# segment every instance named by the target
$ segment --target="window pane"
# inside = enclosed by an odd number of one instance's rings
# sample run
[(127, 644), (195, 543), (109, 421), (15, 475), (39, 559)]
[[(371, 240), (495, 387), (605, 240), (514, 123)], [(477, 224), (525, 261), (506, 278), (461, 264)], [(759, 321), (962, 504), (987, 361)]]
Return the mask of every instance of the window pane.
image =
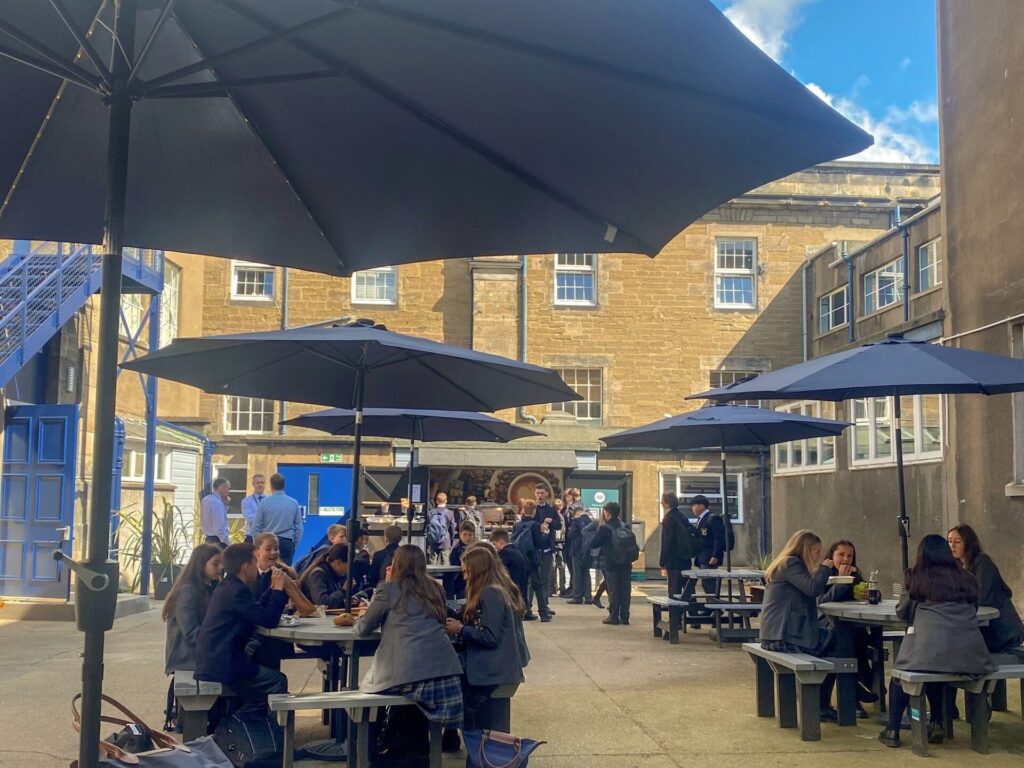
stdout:
[(560, 273), (556, 275), (557, 287), (557, 300), (567, 302), (577, 302), (594, 303), (594, 275), (585, 273)]
[(783, 443), (776, 446), (776, 469), (785, 469), (789, 467), (789, 443)]
[(600, 369), (556, 369), (559, 374), (569, 387), (575, 390), (584, 399), (552, 405), (550, 410), (571, 413), (579, 420), (599, 420), (601, 416), (601, 404), (602, 393)]
[(226, 413), (226, 431), (231, 432), (272, 432), (275, 413), (275, 401), (265, 399), (234, 396), (228, 396), (225, 403)]
[(273, 288), (274, 272), (273, 268), (269, 268), (258, 265), (236, 264), (233, 268), (232, 292), (234, 297), (246, 298), (250, 297), (259, 298), (273, 298)]
[(749, 306), (753, 304), (753, 277), (729, 276), (720, 276), (716, 278), (717, 288), (717, 300), (720, 305), (734, 305)]
[(921, 422), (922, 438), (921, 453), (932, 453), (941, 451), (942, 445), (941, 422), (941, 395), (922, 395), (921, 400)]
[(875, 458), (889, 458), (892, 454), (892, 430), (890, 408), (890, 400), (886, 398), (874, 398), (875, 442)]
[(915, 396), (905, 396), (900, 398), (901, 408), (901, 428), (902, 450), (906, 456), (914, 455), (917, 451), (915, 443), (915, 415), (914, 408)]
[(353, 302), (361, 302), (385, 304), (392, 304), (397, 302), (397, 274), (393, 266), (357, 272), (353, 274)]
[(864, 399), (854, 400), (854, 460), (865, 460), (869, 458), (870, 453), (870, 424), (868, 416), (868, 401)]

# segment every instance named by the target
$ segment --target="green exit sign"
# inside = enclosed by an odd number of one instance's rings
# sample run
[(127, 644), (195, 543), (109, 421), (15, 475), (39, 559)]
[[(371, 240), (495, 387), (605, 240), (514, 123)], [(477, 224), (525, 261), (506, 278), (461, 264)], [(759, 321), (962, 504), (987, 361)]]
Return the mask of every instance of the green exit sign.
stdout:
[(320, 453), (320, 459), (322, 463), (337, 462), (343, 461), (343, 455), (339, 453)]

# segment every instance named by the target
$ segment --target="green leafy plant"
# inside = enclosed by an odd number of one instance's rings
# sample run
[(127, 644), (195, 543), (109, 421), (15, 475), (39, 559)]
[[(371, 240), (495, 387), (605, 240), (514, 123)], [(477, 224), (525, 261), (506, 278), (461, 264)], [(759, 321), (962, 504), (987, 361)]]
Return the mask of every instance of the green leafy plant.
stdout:
[(767, 569), (767, 568), (774, 559), (775, 556), (769, 552), (760, 556), (754, 560), (754, 569), (763, 571)]
[[(151, 540), (150, 564), (161, 568), (184, 564), (194, 546), (194, 526), (181, 509), (167, 500), (162, 498), (163, 510), (154, 513)], [(138, 591), (141, 567), (143, 532), (142, 512), (134, 504), (133, 507), (121, 511), (119, 531), (120, 536), (119, 559), (122, 564), (123, 586), (130, 592)]]

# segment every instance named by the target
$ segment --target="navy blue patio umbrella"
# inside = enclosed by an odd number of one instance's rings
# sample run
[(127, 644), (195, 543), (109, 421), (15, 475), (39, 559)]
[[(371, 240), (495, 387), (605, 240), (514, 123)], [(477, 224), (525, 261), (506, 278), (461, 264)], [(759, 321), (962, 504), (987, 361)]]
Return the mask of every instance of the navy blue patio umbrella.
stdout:
[(739, 381), (733, 384), (692, 395), (687, 399), (708, 399), (720, 401), (751, 399), (844, 401), (857, 398), (888, 397), (893, 398), (893, 421), (899, 503), (899, 527), (903, 568), (909, 565), (910, 520), (906, 510), (902, 429), (901, 397), (919, 394), (975, 394), (992, 395), (1024, 391), (1024, 360), (926, 342), (909, 340), (895, 333), (881, 341), (867, 344)]
[(179, 338), (163, 349), (122, 364), (123, 368), (194, 386), (214, 394), (234, 395), (326, 405), (343, 405), (351, 410), (354, 441), (352, 500), (349, 517), (349, 564), (353, 560), (359, 511), (361, 439), (364, 432), (365, 408), (457, 409), (493, 411), (517, 406), (582, 399), (552, 369), (393, 332), (363, 319), (348, 324), (197, 338)]
[[(769, 445), (796, 440), (839, 435), (849, 424), (844, 422), (745, 406), (711, 405), (697, 410), (603, 437), (602, 442), (610, 449), (659, 450), (683, 451), (704, 449), (720, 451), (722, 492), (723, 521), (728, 531), (731, 524), (728, 509), (727, 492), (727, 450)], [(727, 545), (725, 549), (726, 568), (731, 571), (731, 555)]]
[[(368, 436), (408, 438), (413, 450), (417, 442), (440, 442), (444, 441), (504, 443), (525, 437), (542, 436), (543, 433), (503, 421), (492, 416), (470, 411), (413, 410), (390, 408), (367, 408), (362, 411), (362, 434)], [(335, 408), (305, 414), (279, 422), (283, 425), (309, 428), (335, 435), (353, 435), (356, 427), (356, 410)], [(411, 500), (415, 450), (410, 455), (407, 499)], [(412, 538), (413, 509), (410, 503), (408, 510), (408, 540)]]

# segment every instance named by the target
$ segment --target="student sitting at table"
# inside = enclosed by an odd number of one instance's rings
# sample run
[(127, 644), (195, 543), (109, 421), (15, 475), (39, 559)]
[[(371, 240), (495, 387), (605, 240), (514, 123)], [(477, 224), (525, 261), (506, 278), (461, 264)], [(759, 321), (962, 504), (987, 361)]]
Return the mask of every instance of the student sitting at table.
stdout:
[(348, 574), (348, 544), (341, 543), (334, 545), (314, 560), (299, 579), (299, 588), (313, 605), (322, 605), (331, 609), (345, 607), (345, 587)]
[[(892, 668), (902, 670), (984, 676), (995, 669), (977, 621), (978, 583), (974, 576), (964, 569), (953, 556), (946, 540), (938, 534), (928, 534), (920, 542), (915, 563), (905, 574), (903, 594), (896, 609), (897, 615), (909, 625)], [(900, 747), (900, 724), (910, 698), (895, 679), (891, 679), (889, 689), (889, 724), (879, 735), (879, 740), (888, 747)], [(942, 709), (942, 685), (925, 684), (925, 691), (931, 710), (927, 729), (929, 743), (942, 743), (945, 730), (939, 720)]]
[(807, 530), (799, 530), (790, 537), (780, 554), (772, 562), (765, 571), (766, 587), (760, 621), (760, 641), (765, 649), (784, 652), (817, 654), (823, 650), (828, 641), (828, 632), (818, 626), (816, 598), (825, 592), (833, 563), (830, 559), (822, 562), (822, 549), (820, 537)]
[(280, 560), (280, 554), (279, 543), (276, 535), (269, 532), (264, 532), (256, 535), (253, 542), (257, 566), (257, 577), (250, 586), (254, 598), (259, 598), (269, 587), (271, 574), (274, 569), (279, 569), (292, 581), (297, 580), (298, 576), (294, 570)]
[(327, 530), (325, 543), (313, 549), (304, 555), (297, 561), (294, 567), (297, 574), (304, 574), (315, 559), (324, 553), (333, 545), (347, 543), (347, 532), (346, 528), (343, 524), (337, 523), (329, 526)]
[(287, 601), (284, 589), (285, 575), (280, 569), (273, 569), (268, 590), (256, 601), (249, 587), (258, 574), (253, 544), (239, 543), (227, 547), (222, 554), (226, 575), (213, 592), (196, 640), (196, 679), (231, 685), (242, 702), (239, 712), (258, 715), (266, 714), (266, 694), (287, 692), (287, 678), (280, 671), (254, 662), (247, 647), (258, 626), (272, 628), (277, 626)]
[(990, 556), (983, 551), (979, 538), (971, 526), (963, 524), (952, 527), (947, 534), (947, 541), (954, 558), (969, 572), (974, 575), (978, 583), (979, 605), (994, 608), (999, 611), (999, 616), (980, 629), (991, 654), (1003, 653), (1024, 643), (1024, 625), (1012, 602), (1012, 591), (1002, 578), (999, 570)]
[[(449, 565), (454, 566), (461, 566), (461, 559), (468, 546), (472, 545), (476, 539), (476, 525), (471, 521), (465, 520), (459, 526), (459, 540), (452, 548), (449, 555)], [(462, 572), (445, 574), (444, 584), (448, 598), (453, 599), (461, 599), (466, 597), (466, 582)]]
[[(856, 600), (853, 589), (859, 584), (866, 583), (856, 561), (856, 548), (850, 540), (841, 539), (832, 543), (826, 558), (834, 563), (828, 570), (830, 576), (851, 576), (854, 582), (848, 584), (834, 584), (816, 599), (818, 604)], [(861, 703), (872, 703), (878, 700), (878, 695), (871, 690), (872, 676), (869, 656), (870, 638), (867, 628), (860, 628), (854, 635), (854, 651), (858, 666), (858, 679), (856, 693), (858, 718), (866, 719), (868, 715)], [(835, 674), (827, 675), (821, 686), (821, 721), (826, 722), (836, 722), (838, 713), (831, 705), (832, 694), (836, 680)], [(833, 619), (819, 613), (819, 624), (829, 630), (834, 630)], [(824, 651), (829, 655), (834, 655), (834, 637)]]
[(395, 707), (390, 709), (383, 739), (386, 746), (381, 756), (388, 761), (424, 756), (424, 765), (428, 754), (426, 718), (444, 727), (459, 728), (462, 723), (461, 663), (444, 629), (447, 612), (445, 595), (440, 583), (428, 575), (424, 551), (415, 545), (402, 545), (395, 553), (388, 579), (378, 586), (366, 611), (354, 624), (356, 637), (367, 638), (379, 627), (381, 640), (369, 670), (359, 689), (366, 692), (404, 695), (416, 701), (417, 707)]
[(461, 642), (465, 650), (462, 686), (465, 730), (492, 728), (488, 704), (491, 695), (498, 686), (523, 681), (523, 670), (530, 658), (526, 644), (522, 621), (525, 605), (516, 586), (512, 583), (494, 549), (486, 541), (466, 547), (461, 564), (466, 583), (466, 602), (463, 607), (461, 619), (449, 618), (444, 625), (449, 635)]

